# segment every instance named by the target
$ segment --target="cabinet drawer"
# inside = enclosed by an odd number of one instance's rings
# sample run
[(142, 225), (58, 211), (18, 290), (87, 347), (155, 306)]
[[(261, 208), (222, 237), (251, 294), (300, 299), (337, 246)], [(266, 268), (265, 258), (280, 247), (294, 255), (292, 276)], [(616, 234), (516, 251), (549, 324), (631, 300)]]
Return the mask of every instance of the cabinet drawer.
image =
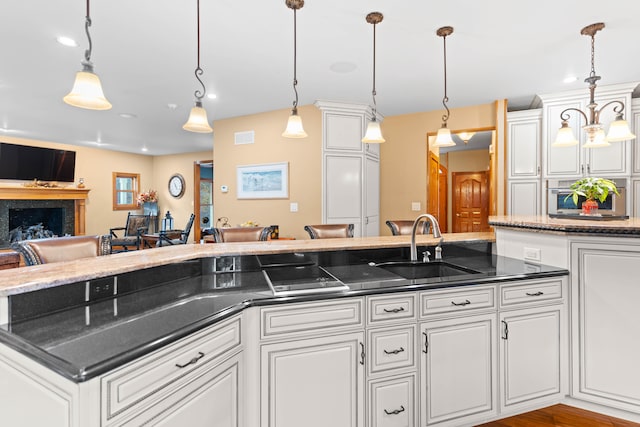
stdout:
[(404, 427), (417, 425), (416, 418), (415, 379), (415, 374), (410, 374), (403, 376), (395, 376), (390, 379), (388, 378), (369, 382), (369, 410), (367, 426), (372, 427)]
[(318, 332), (326, 330), (350, 327), (359, 327), (363, 326), (362, 313), (362, 299), (350, 299), (348, 300), (326, 300), (322, 302), (314, 303), (289, 304), (277, 307), (266, 307), (261, 309), (261, 339), (284, 334), (297, 333)]
[(147, 406), (173, 390), (177, 385), (178, 380), (198, 368), (205, 365), (213, 359), (240, 347), (241, 343), (241, 325), (240, 318), (236, 317), (178, 342), (168, 347), (125, 366), (101, 378), (101, 391), (103, 398), (103, 417), (106, 421), (133, 407)]
[(445, 291), (425, 292), (421, 294), (421, 316), (428, 316), (436, 314), (472, 311), (480, 309), (485, 309), (496, 308), (494, 287), (488, 288), (471, 288), (467, 287), (466, 289), (453, 291)]
[(546, 301), (547, 302), (553, 302), (553, 300), (561, 300), (563, 297), (563, 292), (562, 279), (554, 279), (556, 280), (538, 281), (530, 283), (515, 284), (509, 285), (502, 285), (500, 289), (500, 295), (501, 299), (500, 303), (501, 307)]
[(415, 308), (416, 294), (413, 293), (409, 294), (402, 294), (391, 296), (373, 296), (367, 297), (367, 307), (368, 311), (367, 320), (369, 324), (375, 324), (399, 322), (410, 322), (416, 320), (416, 312)]
[(368, 334), (369, 352), (370, 356), (369, 363), (369, 370), (370, 374), (383, 372), (392, 369), (412, 367), (415, 365), (414, 361), (415, 325), (398, 328), (389, 328), (374, 330), (370, 330)]

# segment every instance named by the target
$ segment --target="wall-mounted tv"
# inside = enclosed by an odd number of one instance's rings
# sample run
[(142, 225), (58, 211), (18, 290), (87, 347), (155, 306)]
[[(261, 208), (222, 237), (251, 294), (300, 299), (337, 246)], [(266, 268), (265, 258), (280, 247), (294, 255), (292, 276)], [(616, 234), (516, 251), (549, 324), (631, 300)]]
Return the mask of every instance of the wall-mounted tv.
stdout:
[(71, 151), (20, 145), (0, 142), (0, 179), (32, 180), (70, 182), (74, 182), (76, 151)]

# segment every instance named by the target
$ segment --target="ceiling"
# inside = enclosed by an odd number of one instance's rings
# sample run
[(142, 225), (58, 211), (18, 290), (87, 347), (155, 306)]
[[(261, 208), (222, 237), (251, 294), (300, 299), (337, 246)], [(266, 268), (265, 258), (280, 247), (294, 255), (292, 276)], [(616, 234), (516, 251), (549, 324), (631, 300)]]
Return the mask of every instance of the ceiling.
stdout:
[[(580, 35), (580, 28), (601, 20), (607, 27), (596, 35), (596, 72), (602, 76), (601, 85), (640, 80), (640, 55), (634, 54), (640, 35), (640, 1), (624, 0), (609, 5), (593, 0), (484, 1), (454, 0), (431, 2), (420, 0), (308, 0), (298, 14), (298, 87), (301, 106), (319, 99), (370, 104), (372, 84), (372, 26), (364, 21), (367, 12), (382, 11), (385, 20), (377, 26), (376, 98), (379, 112), (385, 116), (443, 109), (443, 42), (435, 33), (440, 26), (454, 26), (454, 33), (447, 38), (447, 84), (450, 109), (508, 99), (510, 109), (528, 109), (535, 101), (535, 95), (584, 88), (586, 97), (587, 86), (583, 81), (590, 71), (590, 38)], [(199, 86), (193, 74), (196, 66), (196, 0), (93, 0), (91, 4), (93, 51), (91, 58), (113, 108), (108, 111), (91, 111), (68, 106), (61, 98), (69, 92), (88, 43), (84, 31), (85, 2), (81, 0), (4, 0), (0, 23), (0, 139), (4, 135), (152, 155), (209, 150), (212, 146), (212, 134), (196, 134), (182, 130)], [(293, 99), (293, 13), (282, 0), (201, 0), (201, 64), (208, 93), (215, 93), (217, 98), (203, 100), (210, 121), (291, 107)], [(78, 47), (67, 47), (55, 42), (62, 35), (76, 39)], [(567, 76), (578, 76), (577, 82), (563, 83)]]

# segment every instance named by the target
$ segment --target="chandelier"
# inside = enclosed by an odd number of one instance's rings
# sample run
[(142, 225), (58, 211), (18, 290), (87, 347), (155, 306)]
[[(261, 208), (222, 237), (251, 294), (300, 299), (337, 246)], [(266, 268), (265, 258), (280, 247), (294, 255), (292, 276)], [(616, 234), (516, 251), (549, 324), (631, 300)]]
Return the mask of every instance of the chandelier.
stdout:
[[(587, 124), (582, 127), (586, 131), (587, 141), (582, 148), (596, 148), (609, 146), (611, 142), (616, 142), (634, 139), (635, 135), (631, 133), (628, 123), (623, 119), (624, 104), (618, 100), (610, 101), (598, 109), (598, 104), (594, 101), (596, 82), (602, 78), (596, 74), (594, 66), (595, 50), (595, 34), (605, 27), (605, 23), (596, 23), (587, 26), (582, 29), (580, 33), (591, 37), (591, 70), (589, 76), (584, 81), (589, 84), (590, 99), (587, 108), (589, 109), (588, 114), (576, 108), (568, 108), (562, 111), (560, 115), (562, 122), (555, 141), (552, 145), (558, 147), (574, 146), (580, 144), (575, 136), (572, 128), (567, 124), (570, 117), (569, 112), (574, 111), (580, 114)], [(605, 137), (604, 127), (600, 122), (600, 115), (603, 109), (611, 105), (613, 106), (613, 110), (616, 115), (615, 119), (610, 125), (608, 133)]]

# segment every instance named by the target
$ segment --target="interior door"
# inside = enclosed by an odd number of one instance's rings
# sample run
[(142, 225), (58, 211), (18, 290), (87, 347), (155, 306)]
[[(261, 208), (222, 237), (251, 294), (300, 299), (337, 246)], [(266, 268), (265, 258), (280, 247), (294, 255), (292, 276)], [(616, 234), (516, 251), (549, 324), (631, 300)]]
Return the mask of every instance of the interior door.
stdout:
[(453, 232), (479, 232), (488, 230), (488, 218), (489, 198), (488, 173), (485, 171), (477, 172), (452, 172), (453, 198)]

